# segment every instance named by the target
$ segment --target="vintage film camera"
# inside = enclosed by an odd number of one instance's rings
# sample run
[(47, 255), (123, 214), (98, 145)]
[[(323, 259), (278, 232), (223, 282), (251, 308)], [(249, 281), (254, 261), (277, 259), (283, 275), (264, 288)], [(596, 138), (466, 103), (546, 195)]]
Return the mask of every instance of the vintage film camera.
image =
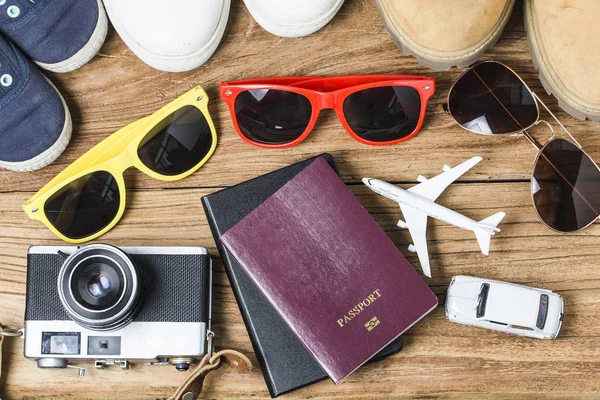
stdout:
[[(70, 362), (95, 361), (96, 368), (116, 364), (127, 369), (130, 361), (140, 361), (149, 364), (172, 364), (179, 370), (186, 370), (206, 354), (212, 347), (211, 316), (212, 272), (211, 260), (205, 247), (128, 247), (118, 248), (100, 243), (81, 247), (31, 247), (28, 256), (28, 265), (24, 337), (25, 341), (25, 357), (37, 359), (39, 368), (66, 368)], [(82, 376), (86, 369), (76, 367)]]

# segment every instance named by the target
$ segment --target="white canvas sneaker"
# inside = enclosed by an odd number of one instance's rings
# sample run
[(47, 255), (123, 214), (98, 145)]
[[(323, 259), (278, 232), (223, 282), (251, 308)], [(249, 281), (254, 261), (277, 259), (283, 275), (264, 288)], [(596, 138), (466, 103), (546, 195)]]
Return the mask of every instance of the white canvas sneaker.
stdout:
[(254, 19), (267, 31), (275, 35), (282, 37), (297, 37), (306, 36), (315, 32), (322, 28), (330, 22), (337, 13), (343, 4), (345, 0), (244, 0), (245, 5)]
[(167, 1), (151, 0), (104, 0), (105, 7), (111, 21), (121, 38), (136, 55), (147, 64), (157, 69), (169, 72), (181, 72), (194, 69), (206, 62), (216, 50), (223, 36), (229, 15), (231, 0), (171, 0)]

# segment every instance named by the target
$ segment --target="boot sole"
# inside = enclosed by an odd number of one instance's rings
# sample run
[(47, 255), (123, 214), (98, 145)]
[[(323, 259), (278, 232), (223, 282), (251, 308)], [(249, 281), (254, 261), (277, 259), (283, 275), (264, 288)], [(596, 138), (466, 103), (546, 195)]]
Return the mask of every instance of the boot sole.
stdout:
[(385, 0), (375, 0), (375, 4), (385, 26), (396, 46), (400, 48), (403, 53), (414, 56), (420, 64), (426, 67), (439, 70), (447, 70), (453, 67), (461, 68), (466, 67), (476, 62), (490, 48), (494, 46), (500, 37), (511, 15), (516, 0), (510, 0), (496, 26), (482, 41), (466, 49), (455, 52), (450, 52), (435, 54), (430, 50), (420, 46), (409, 38), (408, 35), (395, 26), (393, 20), (390, 16), (387, 7), (384, 3)]
[(88, 63), (99, 51), (106, 40), (108, 28), (108, 19), (101, 0), (97, 0), (99, 14), (97, 24), (92, 35), (88, 41), (77, 53), (66, 60), (56, 63), (48, 64), (35, 61), (35, 62), (39, 67), (52, 72), (61, 73), (70, 72), (79, 68)]
[(561, 82), (556, 78), (554, 78), (547, 60), (539, 50), (540, 46), (537, 40), (538, 32), (534, 22), (530, 1), (524, 0), (524, 23), (527, 34), (527, 42), (532, 56), (534, 67), (539, 71), (539, 78), (545, 90), (549, 95), (553, 95), (558, 101), (559, 106), (565, 111), (576, 118), (582, 120), (589, 119), (600, 124), (600, 109), (595, 109), (585, 105), (575, 98)]
[(65, 111), (65, 122), (62, 131), (57, 140), (53, 145), (42, 153), (32, 159), (20, 162), (10, 162), (0, 161), (0, 167), (9, 170), (17, 172), (29, 172), (37, 170), (47, 166), (56, 160), (66, 149), (70, 141), (72, 134), (72, 120), (70, 112), (64, 99), (55, 86), (47, 78), (47, 80), (57, 93), (61, 100)]

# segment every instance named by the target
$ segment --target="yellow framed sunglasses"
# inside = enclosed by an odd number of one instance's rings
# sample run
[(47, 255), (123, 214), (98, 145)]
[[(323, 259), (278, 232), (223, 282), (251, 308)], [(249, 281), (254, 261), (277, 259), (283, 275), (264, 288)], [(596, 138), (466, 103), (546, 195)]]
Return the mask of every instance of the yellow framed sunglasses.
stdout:
[(126, 187), (123, 175), (126, 170), (133, 167), (154, 178), (165, 181), (176, 181), (189, 176), (201, 167), (213, 154), (217, 145), (216, 131), (208, 110), (209, 98), (202, 87), (197, 86), (153, 114), (130, 124), (105, 139), (66, 168), (23, 205), (23, 209), (31, 219), (41, 221), (60, 238), (67, 242), (77, 244), (89, 241), (102, 235), (114, 227), (122, 217), (126, 204)]

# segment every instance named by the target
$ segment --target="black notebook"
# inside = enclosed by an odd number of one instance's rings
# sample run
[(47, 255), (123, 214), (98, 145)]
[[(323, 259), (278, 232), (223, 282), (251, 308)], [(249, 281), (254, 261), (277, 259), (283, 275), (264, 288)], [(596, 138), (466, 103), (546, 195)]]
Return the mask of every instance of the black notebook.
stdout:
[[(221, 244), (219, 237), (267, 199), (313, 161), (315, 157), (201, 198), (216, 243), (253, 346), (271, 396), (275, 397), (327, 378), (326, 374), (263, 295), (230, 252)], [(372, 359), (377, 360), (399, 352), (403, 346), (401, 336)], [(337, 173), (333, 156), (323, 153), (323, 157)]]

